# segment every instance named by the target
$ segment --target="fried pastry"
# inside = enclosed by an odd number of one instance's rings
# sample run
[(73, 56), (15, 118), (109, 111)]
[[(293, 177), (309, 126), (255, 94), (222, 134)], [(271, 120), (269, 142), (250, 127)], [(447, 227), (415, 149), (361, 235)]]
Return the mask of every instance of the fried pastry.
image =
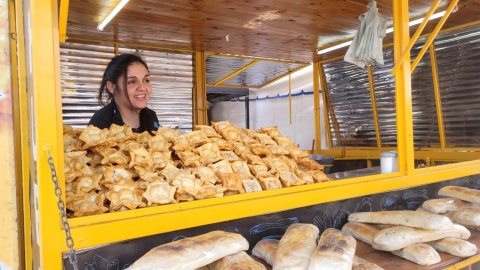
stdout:
[(159, 127), (157, 131), (158, 134), (158, 132), (169, 142), (174, 143), (175, 138), (179, 136), (179, 130), (174, 130), (170, 128), (167, 128)]
[(288, 155), (289, 153), (290, 152), (283, 147), (279, 145), (269, 145), (268, 144), (267, 149), (270, 150), (273, 155)]
[(103, 193), (98, 193), (93, 192), (89, 193), (83, 193), (78, 195), (70, 196), (66, 206), (66, 208), (74, 212), (74, 216), (76, 217), (104, 213), (108, 211), (108, 208), (103, 206), (104, 201), (105, 197)]
[(134, 166), (141, 166), (149, 168), (152, 160), (150, 153), (143, 147), (142, 146), (138, 148), (136, 148), (130, 147), (129, 151), (130, 157), (130, 161), (128, 165), (129, 168), (132, 168)]
[(209, 140), (205, 133), (201, 130), (197, 130), (184, 134), (184, 135), (188, 140), (191, 147), (195, 148), (208, 142), (209, 142)]
[(172, 185), (176, 187), (177, 187), (176, 195), (176, 199), (180, 202), (181, 201), (189, 201), (194, 200), (194, 198), (198, 193), (199, 192), (203, 190), (202, 184), (200, 180), (196, 178), (195, 177), (195, 176), (191, 174), (189, 175), (179, 175), (172, 181)]
[(221, 121), (217, 122), (211, 121), (211, 123), (214, 129), (218, 132), (223, 129), (232, 125), (230, 124), (229, 120), (224, 120), (226, 121)]
[(152, 139), (152, 136), (147, 132), (149, 131), (145, 131), (140, 134), (137, 134), (136, 139), (136, 141), (140, 143), (143, 147), (147, 147), (148, 146), (148, 142), (151, 137)]
[(311, 175), (316, 183), (321, 182), (331, 181), (333, 179), (331, 179), (322, 171), (318, 170), (314, 170), (312, 171), (308, 171), (307, 173)]
[(221, 180), (222, 184), (223, 187), (227, 188), (225, 195), (227, 195), (240, 194), (245, 193), (245, 189), (243, 188), (243, 184), (240, 178), (240, 174), (238, 173), (221, 173), (217, 172), (216, 174), (219, 179)]
[(82, 149), (82, 145), (85, 143), (79, 139), (68, 134), (63, 134), (64, 144), (64, 152), (81, 151)]
[(252, 153), (249, 148), (244, 145), (244, 144), (237, 142), (232, 141), (231, 143), (234, 149), (233, 148), (234, 152), (238, 155), (247, 154), (252, 154)]
[(219, 131), (219, 132), (222, 136), (222, 137), (228, 141), (242, 142), (242, 140), (238, 131), (236, 127), (232, 126), (228, 126)]
[(174, 197), (177, 187), (171, 186), (166, 182), (160, 181), (156, 181), (147, 186), (146, 190), (142, 196), (148, 201), (147, 206), (156, 205), (166, 204), (173, 203), (177, 203)]
[(277, 136), (272, 138), (277, 142), (277, 144), (285, 148), (287, 148), (293, 146), (293, 144), (289, 136), (283, 137), (281, 136)]
[(220, 138), (217, 139), (213, 138), (212, 141), (214, 143), (218, 146), (220, 150), (233, 151), (234, 149), (233, 145), (229, 143), (229, 142), (224, 139)]
[(103, 184), (113, 184), (118, 183), (122, 181), (128, 182), (132, 180), (132, 173), (127, 170), (124, 166), (114, 166), (116, 167), (110, 166), (104, 166), (103, 169), (104, 180), (100, 183)]
[(204, 184), (203, 189), (204, 190), (199, 191), (195, 197), (195, 199), (199, 200), (200, 199), (215, 198), (219, 198), (224, 196), (224, 192), (228, 189), (220, 185), (205, 186)]
[(90, 176), (86, 175), (81, 177), (72, 182), (74, 192), (77, 194), (82, 193), (87, 193), (93, 190), (101, 190), (100, 184), (99, 183), (103, 176), (102, 175), (98, 175)]
[(171, 152), (169, 151), (163, 151), (161, 152), (151, 152), (152, 164), (152, 170), (154, 171), (158, 171), (164, 169), (167, 165), (172, 163), (173, 162), (171, 158)]
[(63, 128), (63, 132), (64, 136), (66, 134), (72, 137), (73, 138), (79, 137), (78, 136), (76, 132), (71, 125), (65, 125), (64, 123)]
[(214, 163), (223, 159), (223, 157), (220, 153), (219, 149), (217, 145), (213, 143), (207, 143), (197, 148), (196, 149), (200, 156), (205, 160), (206, 164), (209, 164)]
[(230, 162), (240, 161), (241, 159), (232, 151), (220, 151), (220, 153), (224, 158), (225, 159), (229, 161)]
[(186, 136), (185, 135), (181, 135), (173, 139), (173, 150), (178, 151), (191, 151), (192, 149)]
[(316, 162), (316, 161), (309, 157), (304, 157), (296, 161), (297, 163), (298, 164), (309, 170), (323, 170), (324, 168), (324, 166)]
[(222, 136), (216, 132), (214, 128), (210, 126), (206, 125), (194, 125), (194, 130), (201, 130), (205, 133), (208, 138), (221, 138)]
[(165, 177), (166, 181), (171, 184), (171, 183), (177, 176), (182, 175), (189, 175), (192, 173), (192, 169), (191, 168), (183, 169), (179, 169), (170, 164), (166, 166), (166, 167), (162, 172), (161, 170), (160, 174)]
[(247, 193), (253, 192), (262, 191), (262, 188), (257, 179), (253, 178), (253, 179), (246, 180), (242, 180), (242, 183), (244, 188)]
[(253, 179), (253, 175), (252, 175), (248, 166), (246, 162), (244, 161), (236, 161), (231, 164), (232, 168), (234, 172), (239, 174), (241, 180), (248, 180)]
[(282, 188), (282, 185), (280, 181), (277, 177), (272, 176), (270, 177), (259, 177), (258, 180), (263, 190), (267, 190), (276, 189)]
[(306, 184), (306, 182), (298, 177), (298, 176), (291, 172), (290, 172), (283, 171), (279, 172), (279, 177), (281, 181), (285, 187), (295, 186), (302, 185)]
[(108, 137), (110, 141), (112, 138), (114, 141), (119, 142), (125, 141), (131, 138), (133, 134), (131, 127), (130, 127), (126, 124), (122, 126), (116, 125), (117, 124), (112, 124), (109, 129)]
[(85, 143), (82, 147), (84, 149), (91, 148), (89, 147), (105, 144), (107, 139), (108, 133), (108, 129), (104, 129), (102, 130), (92, 125), (90, 125), (80, 134), (79, 139)]
[(288, 165), (282, 158), (273, 156), (271, 157), (262, 158), (266, 165), (271, 169), (276, 171), (277, 172), (287, 171), (288, 172), (290, 171), (290, 167)]
[(215, 174), (215, 172), (212, 168), (208, 167), (197, 167), (191, 172), (195, 174), (195, 176), (201, 180), (203, 186), (207, 182), (213, 185), (214, 184), (218, 182), (219, 180)]
[(213, 164), (210, 164), (207, 166), (213, 169), (217, 172), (224, 173), (234, 173), (234, 172), (228, 160), (223, 160)]
[(194, 153), (190, 151), (183, 151), (179, 152), (176, 152), (177, 156), (181, 159), (182, 162), (185, 167), (196, 167), (203, 166), (205, 161), (205, 159)]
[(171, 143), (167, 142), (160, 133), (157, 133), (156, 136), (154, 136), (148, 139), (148, 143), (149, 151), (151, 152), (155, 151), (157, 152), (168, 151), (170, 146), (171, 146)]
[(280, 132), (277, 127), (278, 126), (271, 126), (269, 127), (264, 127), (260, 128), (260, 132), (268, 134), (271, 137), (280, 137), (282, 136)]
[(302, 171), (297, 168), (297, 169), (294, 170), (294, 172), (297, 176), (308, 184), (312, 184), (316, 182), (314, 180), (312, 174), (307, 173)]
[(269, 135), (265, 134), (257, 133), (258, 134), (254, 134), (254, 138), (261, 143), (265, 145), (277, 145), (277, 144)]
[(104, 146), (99, 146), (95, 147), (95, 152), (101, 155), (102, 159), (100, 163), (106, 165), (114, 165), (112, 164), (121, 165), (128, 164), (130, 160), (130, 157), (126, 155), (123, 151), (118, 150), (115, 148)]
[(248, 164), (257, 165), (263, 165), (265, 164), (263, 160), (258, 156), (250, 153), (246, 153), (242, 155), (246, 160), (247, 160)]
[(145, 207), (145, 203), (142, 202), (142, 197), (137, 190), (138, 183), (133, 182), (129, 182), (121, 181), (117, 184), (108, 184), (104, 185), (110, 190), (105, 193), (105, 195), (110, 202), (109, 209), (112, 211), (121, 210), (119, 209), (123, 206), (131, 210), (139, 207)]
[(152, 182), (159, 181), (163, 181), (164, 179), (155, 172), (149, 171), (147, 171), (144, 167), (138, 166), (134, 166), (135, 171), (136, 171), (140, 178), (141, 179), (145, 180), (152, 183)]
[(302, 159), (300, 158), (308, 157), (309, 155), (308, 151), (303, 151), (301, 150), (297, 147), (293, 145), (291, 146), (286, 148), (289, 152), (290, 157), (291, 157), (295, 160)]
[(285, 162), (288, 166), (291, 172), (295, 172), (294, 171), (299, 168), (298, 167), (297, 163), (293, 160), (282, 155), (283, 156), (279, 156), (279, 158)]
[(249, 163), (248, 167), (249, 167), (251, 172), (258, 178), (259, 177), (269, 177), (273, 176), (269, 173), (269, 169), (267, 165), (263, 164), (259, 164), (251, 165)]
[(274, 154), (269, 150), (269, 149), (264, 146), (254, 146), (250, 149), (253, 154), (260, 156), (270, 156)]
[(258, 133), (254, 130), (249, 129), (245, 128), (241, 128), (242, 132), (250, 137), (254, 138), (253, 137), (255, 136), (253, 135)]

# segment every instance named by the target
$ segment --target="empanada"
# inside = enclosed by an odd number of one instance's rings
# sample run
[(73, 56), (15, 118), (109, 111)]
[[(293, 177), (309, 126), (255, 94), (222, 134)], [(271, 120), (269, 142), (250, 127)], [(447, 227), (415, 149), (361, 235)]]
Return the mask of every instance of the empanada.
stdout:
[(210, 126), (206, 125), (194, 125), (194, 130), (201, 130), (205, 133), (208, 138), (221, 138), (222, 136), (216, 132), (214, 128)]
[(295, 186), (302, 185), (306, 184), (306, 182), (298, 177), (298, 176), (291, 172), (284, 171), (280, 171), (282, 172), (279, 172), (279, 177), (281, 181), (285, 187)]
[(279, 145), (269, 145), (268, 144), (267, 149), (270, 150), (273, 155), (288, 155), (289, 153), (290, 152), (283, 147)]
[(124, 152), (111, 147), (105, 146), (98, 146), (93, 150), (102, 156), (102, 159), (100, 163), (106, 165), (114, 165), (112, 164), (121, 165), (128, 164), (130, 161), (130, 157), (125, 154)]
[(136, 135), (136, 141), (140, 143), (144, 147), (148, 147), (149, 138), (150, 140), (152, 137), (148, 132), (148, 130)]
[(98, 193), (93, 192), (89, 193), (84, 193), (77, 195), (69, 197), (69, 201), (67, 203), (66, 208), (74, 212), (74, 216), (76, 217), (104, 213), (108, 211), (108, 208), (103, 206), (104, 201), (105, 197), (103, 193)]
[(314, 170), (312, 171), (308, 171), (307, 173), (311, 175), (316, 183), (320, 182), (333, 181), (322, 171), (318, 170)]
[(265, 133), (269, 135), (271, 137), (280, 137), (282, 136), (279, 130), (278, 130), (277, 126), (272, 126), (268, 127), (264, 127), (260, 128), (259, 132)]
[(98, 175), (90, 176), (86, 175), (76, 179), (76, 180), (72, 182), (74, 192), (77, 194), (82, 193), (87, 193), (93, 190), (101, 190), (100, 184), (99, 183), (103, 176), (102, 175)]
[(258, 133), (254, 130), (249, 129), (245, 128), (241, 128), (242, 132), (250, 137), (254, 138), (253, 137), (255, 136), (253, 135)]
[(248, 180), (253, 179), (253, 175), (252, 175), (248, 166), (246, 162), (242, 161), (236, 161), (231, 164), (232, 168), (235, 173), (239, 173), (240, 179), (243, 180)]
[(222, 150), (230, 151), (234, 150), (234, 149), (233, 145), (229, 143), (229, 142), (224, 139), (218, 138), (220, 139), (217, 139), (213, 138), (212, 141), (213, 143), (217, 144), (217, 145), (221, 151)]
[(294, 145), (291, 146), (286, 148), (289, 152), (290, 157), (291, 157), (295, 160), (302, 159), (300, 158), (308, 157), (309, 155), (308, 151), (303, 151), (299, 149), (299, 148)]
[(227, 160), (230, 162), (240, 161), (241, 159), (232, 151), (220, 151), (221, 155)]
[(259, 156), (252, 154), (250, 154), (246, 153), (242, 155), (247, 161), (249, 164), (256, 165), (256, 164), (261, 165), (265, 164), (263, 160)]
[(270, 177), (259, 177), (258, 180), (263, 190), (267, 190), (276, 189), (282, 188), (282, 185), (280, 181), (277, 177), (272, 176)]
[(185, 167), (196, 167), (203, 166), (205, 162), (205, 159), (194, 153), (190, 151), (179, 151), (181, 152), (176, 152), (177, 156), (181, 159), (182, 162)]
[(217, 122), (211, 121), (211, 123), (214, 129), (218, 132), (223, 129), (232, 125), (230, 124), (229, 120), (224, 120), (226, 121), (221, 121)]
[(249, 163), (248, 168), (249, 166), (250, 170), (257, 178), (262, 177), (264, 178), (273, 176), (269, 173), (269, 169), (267, 165), (265, 164), (260, 164), (250, 165)]
[(252, 153), (249, 148), (244, 145), (244, 144), (237, 142), (231, 141), (233, 142), (230, 142), (234, 149), (233, 148), (234, 152), (238, 155), (247, 154), (252, 154)]
[(151, 168), (150, 167), (152, 160), (150, 153), (143, 147), (141, 146), (137, 148), (130, 147), (129, 151), (130, 157), (130, 161), (127, 167), (131, 168), (134, 166), (142, 166), (147, 168)]
[(117, 124), (112, 124), (109, 129), (108, 137), (110, 141), (110, 139), (114, 139), (114, 141), (119, 142), (125, 141), (131, 138), (133, 134), (131, 127), (130, 127), (126, 124), (122, 126), (116, 125)]
[[(177, 187), (177, 195), (181, 195), (182, 194), (187, 193), (194, 197), (198, 194), (198, 192), (202, 191), (203, 189), (201, 181), (193, 176), (195, 175), (189, 174), (191, 175), (179, 175), (173, 180), (171, 184), (176, 187)], [(190, 201), (190, 196), (178, 196), (177, 199), (179, 201)]]
[(135, 171), (136, 171), (140, 178), (141, 179), (145, 180), (152, 183), (152, 182), (159, 181), (163, 181), (164, 179), (155, 172), (149, 171), (147, 171), (144, 167), (138, 166), (134, 166)]
[(219, 198), (224, 196), (224, 192), (228, 189), (220, 185), (216, 185), (214, 186), (203, 186), (203, 190), (199, 191), (195, 197), (198, 201), (200, 199), (215, 198)]
[(134, 182), (128, 182), (122, 181), (117, 184), (108, 184), (104, 185), (110, 190), (105, 193), (105, 195), (110, 202), (109, 209), (112, 211), (116, 211), (120, 210), (124, 206), (131, 210), (140, 207), (145, 207), (145, 203), (142, 202), (142, 197), (138, 190), (137, 191), (138, 184)]
[(277, 143), (279, 145), (285, 148), (287, 148), (293, 146), (293, 144), (289, 136), (284, 137), (280, 136), (276, 136), (278, 137), (273, 137), (273, 138)]
[(109, 131), (108, 129), (104, 129), (102, 130), (92, 125), (90, 125), (80, 134), (79, 139), (85, 143), (82, 147), (84, 149), (91, 148), (89, 147), (105, 144), (107, 140), (107, 138)]
[(239, 133), (237, 128), (233, 126), (229, 126), (220, 130), (219, 132), (222, 136), (222, 137), (228, 141), (242, 142), (242, 140)]
[(192, 148), (191, 148), (188, 140), (185, 135), (181, 135), (179, 136), (174, 138), (173, 142), (173, 146), (172, 148), (176, 151), (191, 151)]
[(201, 130), (197, 130), (184, 134), (184, 135), (188, 140), (191, 147), (195, 148), (208, 142), (209, 142), (209, 140), (205, 133)]
[(213, 169), (217, 172), (224, 173), (234, 173), (229, 161), (225, 160), (223, 160), (213, 164), (210, 164), (207, 166)]
[(220, 153), (219, 149), (217, 145), (213, 143), (207, 143), (197, 148), (196, 149), (200, 156), (204, 158), (204, 159), (207, 165), (208, 164), (214, 163), (223, 159), (223, 157)]
[(175, 137), (179, 136), (179, 130), (174, 130), (170, 128), (167, 128), (159, 127), (157, 133), (159, 132), (168, 142), (174, 143)]
[(213, 185), (219, 181), (218, 177), (215, 175), (215, 171), (212, 168), (208, 167), (198, 167), (194, 169), (192, 173), (194, 173), (196, 177), (197, 177), (202, 181), (202, 185), (205, 185), (207, 182)]
[(227, 195), (231, 195), (245, 193), (245, 189), (243, 188), (243, 184), (240, 178), (240, 174), (238, 173), (223, 173), (217, 172), (216, 174), (219, 179), (221, 180), (222, 184), (223, 187), (227, 188), (226, 192), (224, 193), (227, 197)]
[(167, 142), (160, 133), (157, 133), (156, 135), (148, 139), (148, 145), (149, 149), (147, 149), (151, 152), (155, 151), (157, 152), (168, 151), (170, 146), (171, 146), (171, 143)]
[(308, 173), (302, 171), (298, 169), (295, 169), (294, 172), (297, 176), (308, 184), (312, 184), (315, 183), (315, 182), (312, 175)]
[(65, 125), (64, 123), (63, 128), (63, 132), (64, 136), (66, 134), (72, 137), (73, 138), (79, 137), (78, 136), (77, 134), (71, 125)]
[(269, 150), (269, 149), (264, 146), (254, 146), (250, 149), (253, 154), (260, 156), (270, 156), (274, 154)]
[(147, 206), (156, 205), (166, 204), (173, 203), (177, 203), (174, 197), (177, 187), (171, 186), (166, 182), (160, 181), (155, 181), (148, 186), (146, 190), (142, 196), (148, 201)]
[(164, 151), (162, 152), (151, 152), (152, 164), (152, 170), (154, 171), (158, 171), (163, 169), (169, 164), (173, 163), (172, 159), (171, 158), (171, 152), (169, 151)]
[(262, 188), (257, 179), (253, 178), (254, 179), (246, 180), (242, 180), (242, 183), (244, 188), (247, 194), (248, 193), (253, 192), (262, 191)]
[(254, 138), (261, 143), (265, 145), (277, 145), (277, 143), (273, 140), (272, 139), (269, 135), (265, 134), (257, 133), (258, 134), (254, 134)]
[(296, 161), (298, 165), (300, 165), (309, 170), (323, 170), (324, 168), (324, 166), (316, 162), (316, 161), (309, 157), (304, 157), (300, 159), (299, 159)]
[(263, 160), (267, 166), (271, 169), (276, 171), (277, 172), (287, 171), (288, 172), (290, 171), (290, 167), (288, 165), (282, 158), (274, 156), (271, 157), (263, 158)]
[(65, 133), (64, 135), (63, 133), (64, 145), (64, 152), (78, 151), (82, 150), (82, 146), (84, 143), (84, 142), (77, 138)]

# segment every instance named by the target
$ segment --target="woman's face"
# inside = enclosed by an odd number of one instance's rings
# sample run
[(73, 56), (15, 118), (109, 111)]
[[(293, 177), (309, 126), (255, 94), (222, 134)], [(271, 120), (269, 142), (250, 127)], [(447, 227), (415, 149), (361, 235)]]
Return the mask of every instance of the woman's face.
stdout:
[(130, 103), (134, 111), (138, 112), (142, 109), (146, 107), (152, 90), (149, 73), (146, 67), (140, 63), (136, 62), (127, 67), (127, 73), (127, 98), (124, 94), (123, 88), (124, 86), (124, 76), (122, 76), (118, 79), (117, 86), (120, 88), (116, 96), (116, 101), (121, 108), (126, 108), (130, 109)]

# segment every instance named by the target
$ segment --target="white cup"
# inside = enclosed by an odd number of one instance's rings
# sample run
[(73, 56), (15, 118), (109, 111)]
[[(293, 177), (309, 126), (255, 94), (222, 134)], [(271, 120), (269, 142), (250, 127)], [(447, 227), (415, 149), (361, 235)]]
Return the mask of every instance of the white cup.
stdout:
[(398, 156), (396, 151), (391, 151), (387, 152), (381, 152), (380, 157), (381, 173), (389, 173), (398, 171)]

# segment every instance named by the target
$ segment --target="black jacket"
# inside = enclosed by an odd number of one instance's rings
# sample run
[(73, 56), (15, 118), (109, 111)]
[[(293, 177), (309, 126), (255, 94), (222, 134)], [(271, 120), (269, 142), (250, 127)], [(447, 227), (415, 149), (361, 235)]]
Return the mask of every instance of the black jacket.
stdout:
[[(110, 103), (99, 110), (93, 115), (89, 122), (89, 124), (101, 129), (110, 128), (111, 125), (114, 124), (121, 126), (125, 124), (122, 119), (121, 115), (117, 108), (116, 104), (112, 98)], [(155, 112), (151, 109), (145, 108), (152, 123), (152, 130), (157, 130), (159, 126), (158, 118)], [(141, 126), (137, 129), (132, 129), (133, 132), (137, 133), (141, 133), (145, 131)]]

